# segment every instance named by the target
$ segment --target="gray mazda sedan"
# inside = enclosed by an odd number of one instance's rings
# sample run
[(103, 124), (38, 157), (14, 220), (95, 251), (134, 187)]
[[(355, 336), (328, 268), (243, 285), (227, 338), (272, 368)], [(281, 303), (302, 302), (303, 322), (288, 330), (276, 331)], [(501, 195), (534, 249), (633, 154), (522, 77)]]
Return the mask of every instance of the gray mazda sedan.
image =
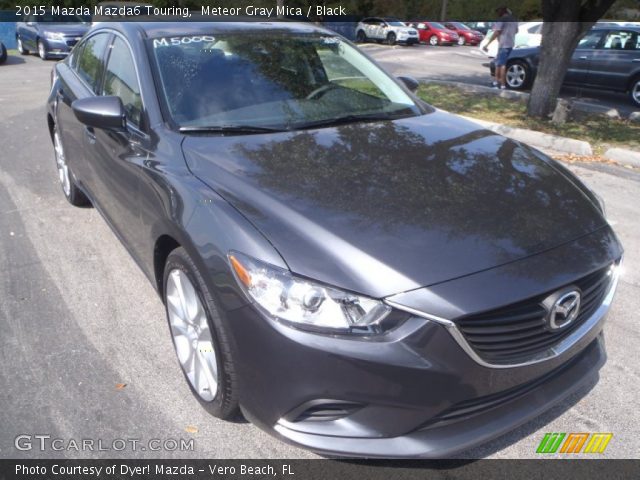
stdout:
[(486, 441), (532, 419), (596, 377), (606, 358), (602, 331), (616, 288), (622, 251), (597, 196), (564, 167), (535, 150), (423, 103), (412, 92), (416, 81), (394, 79), (344, 38), (308, 23), (112, 23), (95, 26), (64, 61), (54, 66), (47, 116), (62, 191), (72, 205), (96, 207), (157, 290), (165, 304), (170, 333), (182, 371), (197, 401), (214, 416), (230, 419), (241, 409), (245, 417), (283, 440), (326, 454), (361, 457), (444, 457)]

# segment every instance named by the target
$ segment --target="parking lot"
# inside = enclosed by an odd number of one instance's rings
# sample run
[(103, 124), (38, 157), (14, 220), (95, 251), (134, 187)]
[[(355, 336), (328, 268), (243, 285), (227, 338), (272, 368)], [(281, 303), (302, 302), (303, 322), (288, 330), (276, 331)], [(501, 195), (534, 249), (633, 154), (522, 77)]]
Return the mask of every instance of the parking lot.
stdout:
[[(0, 347), (0, 458), (72, 457), (77, 458), (153, 457), (171, 458), (313, 458), (312, 454), (276, 440), (244, 420), (225, 422), (208, 416), (191, 395), (175, 358), (161, 301), (120, 242), (94, 209), (75, 209), (65, 201), (57, 179), (52, 147), (45, 120), (45, 105), (53, 61), (44, 62), (34, 56), (12, 58), (0, 70)], [(640, 336), (640, 215), (640, 172), (607, 165), (570, 165), (607, 203), (608, 216), (625, 248), (625, 269), (606, 328), (608, 359), (597, 384), (588, 386), (537, 419), (477, 449), (464, 453), (464, 457), (532, 458), (545, 432), (613, 432), (613, 437), (603, 458), (638, 458), (640, 443), (637, 400), (640, 395), (640, 366), (636, 360)], [(431, 48), (422, 46), (406, 48), (371, 45), (364, 48), (392, 72), (487, 83), (485, 60), (472, 53), (473, 47)], [(192, 451), (165, 451), (133, 450), (92, 452), (39, 450), (18, 451), (14, 446), (15, 437), (42, 434), (65, 439), (100, 439), (110, 446), (114, 439), (142, 439), (142, 449), (149, 439), (194, 439)]]
[[(424, 45), (416, 45), (408, 47), (399, 45), (391, 46), (374, 43), (368, 43), (361, 46), (368, 54), (395, 75), (409, 75), (419, 79), (430, 80), (451, 81), (485, 86), (489, 86), (491, 82), (488, 65), (490, 60), (475, 46), (441, 46), (435, 47)], [(632, 105), (627, 95), (613, 92), (565, 87), (560, 94), (562, 98), (578, 100), (600, 106), (618, 110), (619, 114), (624, 117), (639, 109)]]

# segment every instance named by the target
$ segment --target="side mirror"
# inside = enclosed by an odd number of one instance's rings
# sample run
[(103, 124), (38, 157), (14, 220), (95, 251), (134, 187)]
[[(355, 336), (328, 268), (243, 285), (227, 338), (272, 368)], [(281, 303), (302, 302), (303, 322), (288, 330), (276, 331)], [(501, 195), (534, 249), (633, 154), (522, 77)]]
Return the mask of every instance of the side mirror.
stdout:
[(86, 126), (109, 130), (122, 131), (126, 129), (126, 114), (121, 99), (115, 96), (98, 96), (75, 100), (71, 105), (74, 113), (77, 119)]
[(416, 92), (420, 84), (419, 83), (415, 78), (407, 76), (401, 76), (397, 78), (412, 92)]

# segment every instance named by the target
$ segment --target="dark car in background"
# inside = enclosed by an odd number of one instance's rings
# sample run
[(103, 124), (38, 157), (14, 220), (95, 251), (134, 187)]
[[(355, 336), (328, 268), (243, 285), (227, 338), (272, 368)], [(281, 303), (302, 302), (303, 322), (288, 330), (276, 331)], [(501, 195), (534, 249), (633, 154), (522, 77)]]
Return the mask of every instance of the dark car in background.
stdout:
[(246, 419), (288, 442), (327, 454), (367, 457), (443, 457), (486, 441), (530, 420), (593, 380), (606, 359), (602, 329), (616, 289), (622, 250), (597, 196), (566, 168), (538, 151), (419, 101), (402, 81), (393, 78), (342, 37), (311, 24), (269, 22), (143, 23), (102, 23), (92, 29), (67, 59), (54, 65), (46, 116), (62, 190), (69, 203), (96, 207), (153, 284), (165, 304), (169, 332), (184, 376), (200, 406), (219, 418), (234, 418), (240, 406)]
[(78, 16), (54, 15), (49, 13), (44, 15), (27, 15), (22, 22), (18, 22), (16, 26), (16, 38), (18, 50), (23, 56), (35, 51), (44, 61), (49, 58), (66, 56), (87, 31), (90, 26), (84, 18)]
[[(572, 56), (564, 81), (564, 85), (627, 93), (633, 104), (640, 107), (640, 27), (629, 26), (623, 27), (613, 25), (605, 28), (599, 26), (590, 30), (580, 41)], [(508, 87), (517, 90), (529, 88), (532, 84), (538, 69), (540, 48), (515, 48), (511, 53), (507, 62), (507, 73), (506, 78)], [(490, 65), (492, 76), (495, 68), (492, 61)]]
[(8, 55), (7, 54), (7, 50), (5, 46), (1, 41), (0, 44), (0, 64), (4, 63), (7, 59)]
[(484, 36), (481, 32), (472, 29), (463, 23), (461, 22), (444, 22), (443, 25), (448, 29), (456, 32), (459, 37), (458, 41), (458, 45), (464, 45), (466, 44), (474, 46), (479, 44), (483, 40)]
[(429, 44), (433, 46), (442, 45), (454, 45), (458, 43), (459, 37), (457, 33), (445, 27), (443, 24), (436, 22), (420, 20), (411, 20), (408, 24), (417, 29), (420, 41), (420, 42)]

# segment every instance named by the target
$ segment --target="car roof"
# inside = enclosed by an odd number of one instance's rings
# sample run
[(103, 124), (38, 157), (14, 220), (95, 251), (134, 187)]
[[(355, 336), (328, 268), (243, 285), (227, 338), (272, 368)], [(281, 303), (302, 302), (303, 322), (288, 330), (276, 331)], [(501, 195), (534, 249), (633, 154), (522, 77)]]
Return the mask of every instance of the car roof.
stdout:
[(103, 29), (113, 29), (130, 36), (141, 34), (147, 38), (195, 35), (234, 33), (245, 33), (267, 31), (284, 31), (292, 33), (318, 33), (336, 35), (336, 33), (311, 23), (304, 23), (284, 21), (259, 21), (248, 19), (241, 19), (241, 21), (211, 22), (202, 22), (166, 21), (160, 22), (144, 21), (144, 17), (135, 17), (137, 21), (115, 22), (105, 22), (95, 26), (94, 30)]

